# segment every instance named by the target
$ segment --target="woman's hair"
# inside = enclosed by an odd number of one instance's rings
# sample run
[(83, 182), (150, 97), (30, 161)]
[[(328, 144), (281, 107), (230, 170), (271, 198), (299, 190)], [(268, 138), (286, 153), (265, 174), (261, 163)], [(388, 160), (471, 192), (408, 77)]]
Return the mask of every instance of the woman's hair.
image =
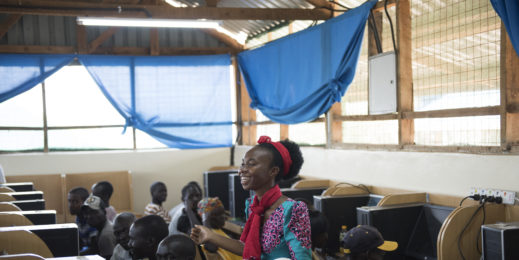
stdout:
[(279, 152), (272, 144), (268, 143), (264, 143), (258, 144), (259, 147), (264, 148), (270, 151), (273, 156), (272, 166), (276, 166), (280, 168), (280, 173), (276, 177), (276, 182), (279, 182), (281, 180), (287, 180), (293, 178), (298, 175), (299, 172), (304, 161), (299, 145), (294, 142), (290, 141), (287, 139), (279, 142), (288, 150), (291, 157), (292, 163), (290, 168), (287, 174), (283, 176), (283, 160)]

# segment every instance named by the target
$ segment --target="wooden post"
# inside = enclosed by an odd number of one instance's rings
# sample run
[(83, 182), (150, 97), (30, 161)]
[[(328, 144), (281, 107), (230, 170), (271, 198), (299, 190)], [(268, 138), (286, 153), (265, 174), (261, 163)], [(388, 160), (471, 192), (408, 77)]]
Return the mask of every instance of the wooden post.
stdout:
[(250, 108), (251, 99), (250, 98), (247, 91), (243, 77), (240, 74), (240, 79), (241, 107), (242, 119), (245, 125), (242, 131), (242, 137), (243, 145), (253, 145), (257, 142), (255, 141), (257, 135), (256, 131), (257, 129), (256, 125), (252, 125), (251, 123), (256, 122), (256, 111)]
[(397, 1), (396, 10), (396, 20), (397, 64), (397, 109), (399, 116), (399, 145), (401, 146), (414, 144), (414, 119), (405, 119), (401, 116), (403, 112), (409, 112), (413, 111), (413, 91), (412, 68), (412, 54), (411, 21), (410, 4), (409, 0), (402, 0)]
[(159, 39), (159, 35), (158, 30), (159, 29), (154, 28), (150, 29), (150, 55), (152, 56), (156, 56), (160, 55)]
[(86, 27), (81, 25), (76, 25), (76, 30), (77, 48), (77, 52), (80, 54), (84, 54), (88, 53), (88, 44), (87, 40)]
[(514, 146), (519, 146), (519, 74), (517, 73), (519, 70), (519, 58), (517, 52), (514, 48), (507, 33), (503, 24), (501, 22), (501, 55), (500, 60), (501, 64), (500, 68), (501, 72), (501, 82), (500, 80), (501, 94), (501, 146), (502, 150), (510, 150)]
[[(325, 115), (326, 116), (325, 120), (327, 138), (326, 137), (327, 142), (326, 146), (331, 147), (335, 143), (342, 143), (342, 120), (337, 120), (333, 119), (342, 116), (342, 108), (340, 102), (335, 102)], [(343, 13), (333, 12), (333, 16), (337, 16)], [(337, 7), (336, 4), (332, 4), (334, 9)]]

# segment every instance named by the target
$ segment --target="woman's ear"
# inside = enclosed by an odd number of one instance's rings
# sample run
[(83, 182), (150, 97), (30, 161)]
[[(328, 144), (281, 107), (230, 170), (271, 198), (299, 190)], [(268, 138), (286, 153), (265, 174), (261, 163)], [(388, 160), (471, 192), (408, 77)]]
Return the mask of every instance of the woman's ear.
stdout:
[(271, 168), (269, 172), (269, 176), (275, 178), (276, 178), (276, 177), (280, 172), (280, 168), (277, 166), (275, 166)]

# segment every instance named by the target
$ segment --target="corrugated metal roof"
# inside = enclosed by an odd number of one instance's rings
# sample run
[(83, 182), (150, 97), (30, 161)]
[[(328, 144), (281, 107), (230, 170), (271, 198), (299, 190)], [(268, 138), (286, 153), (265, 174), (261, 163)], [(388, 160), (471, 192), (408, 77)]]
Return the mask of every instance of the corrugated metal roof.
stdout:
[[(72, 17), (42, 16), (33, 15), (24, 15), (17, 24), (12, 27), (5, 36), (0, 39), (0, 44), (15, 45), (71, 46), (76, 46), (76, 20)], [(311, 25), (313, 21), (284, 21), (262, 20), (224, 20), (221, 26), (234, 35), (247, 35), (248, 39), (247, 47), (260, 46), (270, 39), (262, 34), (272, 31), (270, 41), (288, 35), (288, 24), (292, 22), (292, 31), (296, 32), (306, 28)], [(213, 37), (197, 29), (159, 29), (159, 43), (161, 47), (176, 47), (180, 48), (199, 47), (226, 47), (226, 45)], [(149, 47), (150, 29), (144, 28), (122, 28), (100, 46), (104, 47)], [(314, 8), (314, 6), (303, 0), (219, 0), (217, 7), (255, 8)], [(87, 39), (89, 43), (98, 37), (107, 27), (87, 27)], [(175, 0), (187, 6), (205, 6), (205, 0)], [(352, 8), (361, 4), (365, 0), (343, 0), (337, 2)], [(0, 13), (0, 21), (5, 20), (8, 15)]]

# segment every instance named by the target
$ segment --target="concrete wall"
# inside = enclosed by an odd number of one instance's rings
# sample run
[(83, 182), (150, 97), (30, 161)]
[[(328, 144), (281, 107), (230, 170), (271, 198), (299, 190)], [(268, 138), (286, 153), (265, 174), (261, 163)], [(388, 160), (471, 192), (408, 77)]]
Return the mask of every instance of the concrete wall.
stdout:
[[(519, 191), (519, 156), (495, 155), (482, 155), (446, 153), (389, 152), (379, 151), (344, 150), (331, 150), (307, 147), (302, 149), (305, 161), (301, 174), (303, 175), (364, 184), (460, 196), (466, 196), (470, 187), (484, 187), (515, 191)], [(167, 184), (169, 195), (164, 207), (170, 208), (180, 202), (180, 188), (189, 181), (194, 180), (202, 184), (202, 173), (213, 166), (229, 165), (229, 148), (219, 149), (138, 151), (53, 153), (45, 154), (16, 154), (0, 155), (0, 163), (8, 175), (68, 173), (127, 170), (131, 170), (134, 188), (134, 210), (140, 213), (150, 200), (149, 187), (153, 181), (161, 180)], [(244, 154), (251, 147), (241, 146), (236, 148), (235, 163), (239, 165)]]
[(132, 174), (132, 180), (134, 192), (134, 211), (142, 213), (146, 204), (152, 200), (148, 189), (154, 181), (164, 181), (168, 188), (168, 198), (163, 207), (169, 209), (180, 202), (180, 197), (181, 188), (188, 182), (193, 180), (203, 185), (202, 172), (207, 171), (211, 166), (229, 165), (230, 148), (220, 148), (218, 149), (173, 150), (127, 151), (105, 152), (84, 152), (21, 154), (14, 154), (0, 155), (0, 162), (7, 176), (12, 175), (50, 174), (61, 173), (79, 173), (109, 171), (130, 170)]
[[(451, 153), (398, 152), (350, 150), (334, 150), (306, 147), (302, 149), (305, 161), (300, 175), (343, 181), (393, 188), (459, 196), (467, 196), (471, 187), (492, 188), (519, 192), (519, 156), (505, 155), (482, 155)], [(238, 147), (235, 156), (235, 162), (239, 165), (244, 154), (250, 147)]]

